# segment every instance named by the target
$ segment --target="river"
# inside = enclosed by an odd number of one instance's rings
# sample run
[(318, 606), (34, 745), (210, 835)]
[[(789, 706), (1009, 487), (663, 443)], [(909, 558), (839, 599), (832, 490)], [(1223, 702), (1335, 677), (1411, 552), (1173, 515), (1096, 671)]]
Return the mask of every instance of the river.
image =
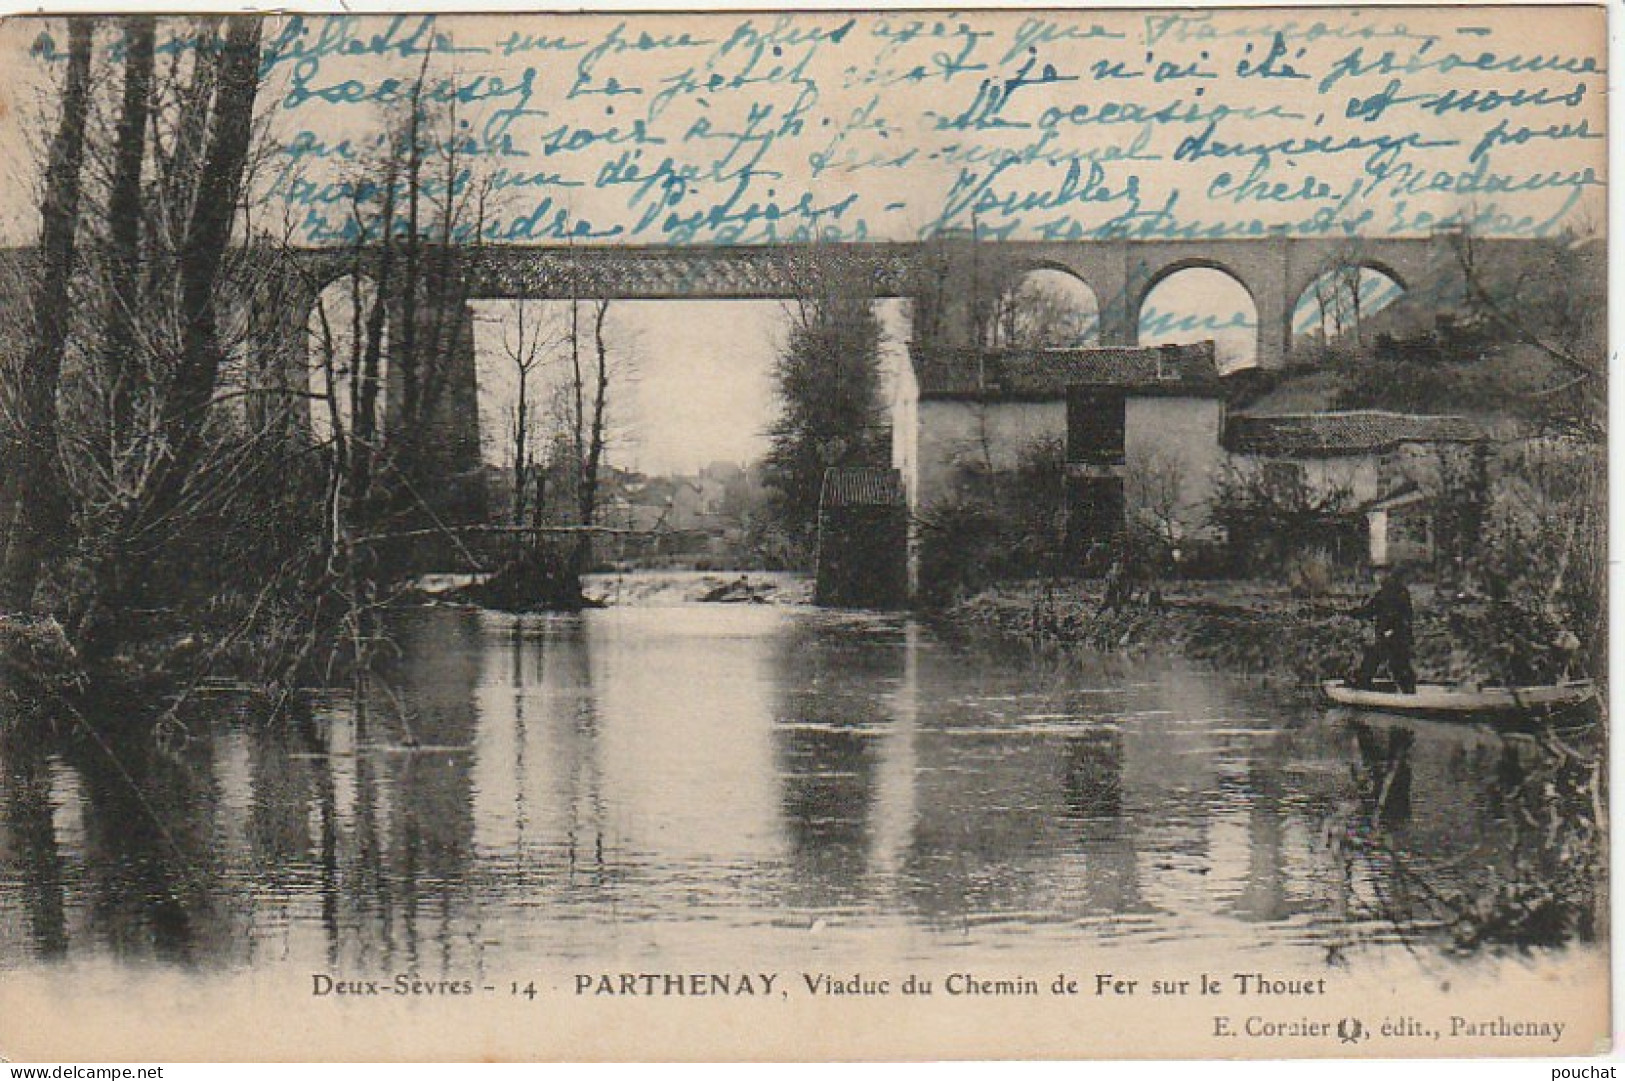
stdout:
[(1048, 965), (1057, 957), (1227, 957), (1311, 972), (1398, 959), (1448, 967), (1447, 937), (1396, 904), (1405, 868), (1495, 863), (1504, 823), (1505, 750), (1491, 734), (1421, 725), (1406, 756), (1406, 780), (1377, 805), (1387, 766), (1325, 710), (1173, 659), (1130, 660), (952, 640), (902, 615), (827, 612), (799, 605), (652, 603), (561, 615), (517, 616), (442, 607), (406, 613), (396, 630), (399, 652), (364, 705), (340, 694), (319, 702), (308, 723), (248, 724), (223, 703), (216, 721), (172, 755), (82, 741), (55, 753), (10, 753), (0, 779), (0, 971), (78, 964), (104, 971), (405, 972), (495, 981), (526, 970), (773, 963)]

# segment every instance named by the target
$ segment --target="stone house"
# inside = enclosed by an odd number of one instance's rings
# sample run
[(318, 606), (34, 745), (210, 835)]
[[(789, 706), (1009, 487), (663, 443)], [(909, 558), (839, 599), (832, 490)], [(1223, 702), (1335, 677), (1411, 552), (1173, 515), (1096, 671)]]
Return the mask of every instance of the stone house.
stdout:
[[(1407, 546), (1387, 536), (1388, 523), (1405, 520), (1408, 541), (1432, 542), (1427, 533), (1428, 500), (1409, 493), (1437, 491), (1440, 448), (1469, 446), (1486, 438), (1481, 425), (1464, 417), (1413, 415), (1374, 410), (1262, 416), (1228, 415), (1211, 342), (1188, 345), (1042, 350), (913, 349), (893, 381), (892, 460), (912, 524), (928, 520), (932, 509), (965, 498), (1017, 472), (1034, 453), (1064, 451), (1068, 548), (1079, 552), (1118, 533), (1136, 514), (1171, 546), (1212, 535), (1211, 504), (1224, 474), (1256, 470), (1276, 482), (1289, 481), (1314, 494), (1345, 491), (1351, 527), (1364, 525), (1361, 557), (1379, 562)], [(910, 587), (918, 588), (917, 527), (910, 537)]]
[(1445, 479), (1441, 475), (1441, 457), (1482, 443), (1488, 434), (1480, 423), (1462, 416), (1406, 414), (1377, 410), (1230, 417), (1223, 437), (1232, 470), (1256, 470), (1280, 482), (1297, 484), (1318, 497), (1341, 491), (1352, 518), (1362, 518), (1364, 541), (1362, 556), (1373, 565), (1432, 558), (1435, 541), (1432, 518), (1436, 495)]
[(1338, 487), (1348, 489), (1355, 503), (1366, 504), (1391, 490), (1400, 478), (1416, 479), (1413, 474), (1426, 466), (1430, 447), (1473, 444), (1485, 438), (1481, 425), (1462, 416), (1403, 414), (1375, 409), (1261, 416), (1237, 415), (1230, 417), (1224, 433), (1224, 444), (1233, 467), (1290, 470), (1312, 490), (1323, 491)]
[(1437, 549), (1437, 534), (1432, 512), (1433, 501), (1414, 481), (1402, 485), (1393, 492), (1371, 501), (1364, 507), (1367, 541), (1367, 559), (1372, 566), (1432, 561)]
[(893, 382), (893, 467), (898, 471), (911, 518), (916, 521), (932, 507), (970, 494), (982, 479), (1020, 469), (1025, 458), (1048, 447), (1065, 451), (1069, 546), (1080, 547), (1107, 539), (1122, 529), (1136, 479), (1155, 471), (1166, 494), (1160, 510), (1173, 532), (1200, 530), (1224, 454), (1221, 444), (1225, 410), (1212, 341), (1192, 345), (996, 351), (965, 349), (913, 350)]

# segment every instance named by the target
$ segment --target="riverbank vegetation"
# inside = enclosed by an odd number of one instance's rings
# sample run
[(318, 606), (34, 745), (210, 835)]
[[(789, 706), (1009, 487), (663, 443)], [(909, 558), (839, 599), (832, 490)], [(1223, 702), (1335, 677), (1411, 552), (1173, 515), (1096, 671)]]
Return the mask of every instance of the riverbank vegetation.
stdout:
[[(1358, 559), (1337, 560), (1328, 549), (1332, 538), (1359, 535), (1342, 499), (1329, 497), (1302, 509), (1300, 528), (1281, 528), (1261, 544), (1231, 553), (1223, 543), (1200, 555), (1206, 567), (1193, 570), (1191, 557), (1171, 558), (1169, 542), (1150, 527), (1131, 529), (1114, 547), (1067, 562), (1058, 502), (1051, 513), (1006, 514), (997, 503), (966, 499), (930, 523), (924, 565), (936, 571), (938, 619), (1003, 635), (1104, 650), (1173, 647), (1231, 669), (1308, 686), (1344, 675), (1370, 628), (1352, 613), (1371, 587)], [(1537, 441), (1503, 449), (1493, 463), (1468, 459), (1463, 471), (1485, 470), (1479, 480), (1441, 495), (1440, 518), (1457, 517), (1455, 545), (1436, 532), (1437, 551), (1432, 562), (1415, 567), (1418, 668), (1431, 681), (1454, 684), (1521, 685), (1606, 676), (1606, 615), (1601, 584), (1606, 555), (1602, 510), (1606, 474), (1600, 448), (1572, 443)], [(1251, 487), (1238, 487), (1238, 503), (1227, 505), (1222, 491), (1217, 512), (1232, 520), (1255, 515), (1261, 496)], [(1129, 580), (1113, 598), (1105, 572), (1115, 559)], [(1041, 482), (1024, 471), (1006, 489), (1041, 490)], [(1093, 577), (1063, 573), (1075, 566), (1087, 570), (1094, 559)], [(1292, 522), (1295, 516), (1270, 511), (1271, 520)]]
[[(259, 16), (165, 19), (138, 14), (116, 19), (70, 18), (55, 128), (45, 148), (37, 253), (7, 268), (32, 303), (10, 309), (0, 360), (0, 524), (0, 648), (12, 725), (52, 708), (136, 730), (167, 721), (201, 686), (231, 683), (278, 709), (295, 689), (364, 674), (383, 643), (378, 617), (404, 594), (430, 548), (482, 566), (480, 538), (462, 533), (480, 501), (479, 448), (459, 444), (446, 423), (450, 402), (471, 392), (472, 327), (463, 264), (475, 255), (488, 192), (464, 181), (455, 101), (423, 92), (437, 78), (424, 67), (383, 122), (374, 149), (350, 162), (343, 185), (354, 234), (320, 269), (286, 256), (293, 226), (256, 201), (279, 149), (256, 113), (264, 60)], [(585, 331), (577, 337), (580, 456), (592, 454), (602, 422), (601, 356)], [(584, 538), (565, 557), (581, 564)]]
[(800, 283), (801, 297), (789, 306), (792, 322), (774, 365), (779, 412), (770, 426), (765, 478), (770, 493), (769, 514), (762, 526), (782, 537), (795, 565), (811, 567), (816, 538), (821, 491), (827, 469), (854, 466), (879, 466), (889, 461), (889, 435), (881, 392), (880, 354), (882, 329), (874, 307), (873, 287), (854, 274), (837, 272)]
[[(1344, 719), (1358, 766), (1352, 777), (1355, 798), (1326, 828), (1344, 867), (1354, 911), (1363, 920), (1406, 938), (1440, 933), (1459, 951), (1549, 946), (1608, 937), (1606, 621), (1601, 586), (1605, 556), (1601, 515), (1604, 474), (1599, 448), (1535, 443), (1500, 455), (1483, 498), (1470, 509), (1478, 528), (1466, 553), (1420, 569), (1413, 587), (1416, 668), (1424, 681), (1473, 685), (1524, 685), (1590, 678), (1603, 687), (1599, 700), (1573, 714), (1516, 718), (1510, 728), (1467, 728), (1499, 746), (1495, 788), (1485, 796), (1499, 830), (1433, 847), (1414, 845), (1412, 731), (1406, 726), (1372, 724), (1358, 715)], [(938, 610), (937, 618), (962, 632), (1024, 640), (1040, 651), (1143, 654), (1173, 651), (1227, 672), (1259, 677), (1302, 702), (1306, 718), (1324, 715), (1318, 683), (1349, 676), (1373, 636), (1369, 621), (1354, 614), (1371, 590), (1363, 577), (1324, 556), (1281, 551), (1265, 577), (1188, 579), (1165, 563), (1122, 589), (1107, 578), (1036, 577), (990, 584)]]

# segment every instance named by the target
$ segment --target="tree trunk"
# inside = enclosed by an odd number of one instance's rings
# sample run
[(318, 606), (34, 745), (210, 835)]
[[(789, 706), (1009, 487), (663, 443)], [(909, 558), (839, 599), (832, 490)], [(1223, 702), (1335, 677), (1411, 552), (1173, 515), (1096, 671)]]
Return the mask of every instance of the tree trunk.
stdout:
[[(580, 523), (586, 527), (595, 523), (599, 473), (604, 445), (607, 396), (609, 377), (605, 324), (610, 301), (600, 299), (596, 304), (594, 314), (595, 381), (591, 416), (586, 437), (586, 453), (582, 462), (578, 506)], [(583, 532), (577, 542), (574, 561), (577, 575), (588, 573), (592, 562), (592, 541), (590, 532)], [(578, 401), (581, 393), (578, 386)]]
[[(368, 507), (374, 465), (381, 444), (380, 433), (388, 428), (380, 422), (379, 399), (384, 390), (382, 365), (385, 333), (394, 275), (395, 237), (394, 167), (392, 162), (386, 175), (382, 208), (382, 227), (374, 296), (365, 321), (364, 352), (353, 375), (355, 389), (351, 404), (351, 422), (350, 499), (355, 507)], [(360, 305), (359, 274), (353, 278), (353, 304)], [(397, 377), (404, 368), (397, 354), (390, 377)], [(388, 415), (387, 396), (383, 412)]]
[(133, 306), (137, 302), (140, 265), (141, 187), (154, 69), (156, 19), (152, 15), (130, 16), (124, 21), (127, 44), (123, 104), (117, 131), (117, 141), (109, 200), (107, 328), (103, 349), (103, 378), (110, 403), (108, 467), (115, 467), (118, 449), (124, 446), (129, 435), (135, 360), (137, 348)]
[(104, 658), (119, 641), (125, 610), (138, 601), (156, 553), (153, 540), (174, 531), (170, 517), (176, 513), (201, 458), (206, 425), (224, 354), (218, 335), (215, 295), (240, 196), (252, 129), (252, 115), (259, 82), (261, 17), (233, 16), (229, 21), (202, 170), (179, 258), (183, 335), (181, 356), (163, 402), (159, 434), (167, 451), (141, 495), (101, 547), (93, 573), (94, 590), (74, 628), (75, 644), (89, 662)]
[(70, 325), (69, 286), (73, 271), (84, 152), (93, 23), (85, 17), (70, 19), (70, 46), (61, 120), (50, 151), (42, 209), (41, 264), (32, 299), (32, 338), (19, 379), (16, 494), (0, 578), (0, 606), (16, 611), (30, 608), (44, 558), (65, 547), (69, 513), (58, 464), (56, 394)]
[[(513, 471), (514, 477), (512, 515), (512, 525), (524, 526), (526, 518), (530, 461), (528, 442), (528, 393), (529, 371), (522, 363), (519, 367), (519, 383), (515, 409)], [(523, 336), (523, 315), (521, 314), (520, 328)]]
[(183, 469), (191, 464), (209, 400), (215, 391), (222, 354), (218, 333), (214, 297), (241, 190), (251, 130), (253, 104), (257, 93), (260, 25), (257, 16), (235, 16), (230, 22), (201, 181), (181, 254), (182, 316), (185, 326), (182, 355), (166, 411), (166, 432), (174, 437), (171, 448)]
[(229, 23), (204, 164), (180, 259), (184, 332), (181, 357), (164, 408), (163, 429), (170, 453), (167, 469), (161, 470), (153, 503), (160, 509), (170, 506), (196, 463), (209, 406), (216, 389), (223, 352), (218, 334), (215, 294), (241, 192), (251, 134), (253, 108), (259, 84), (261, 17), (233, 16)]
[[(421, 178), (423, 169), (422, 136), (422, 95), (430, 54), (426, 52), (410, 95), (410, 115), (406, 131), (406, 185), (407, 212), (405, 235), (403, 239), (405, 283), (400, 292), (401, 315), (396, 370), (391, 376), (400, 380), (401, 419), (403, 431), (413, 431), (419, 418), (417, 405), (419, 373), (418, 304), (421, 293)], [(449, 190), (445, 196), (449, 201), (453, 195)]]

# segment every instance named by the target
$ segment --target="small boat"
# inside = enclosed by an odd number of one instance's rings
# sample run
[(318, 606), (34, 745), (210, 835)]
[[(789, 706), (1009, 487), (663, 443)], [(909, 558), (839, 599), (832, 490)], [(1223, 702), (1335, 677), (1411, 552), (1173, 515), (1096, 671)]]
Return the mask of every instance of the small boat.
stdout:
[(1343, 679), (1323, 682), (1323, 691), (1332, 702), (1356, 708), (1398, 714), (1456, 718), (1466, 720), (1531, 711), (1551, 710), (1583, 705), (1595, 695), (1596, 689), (1592, 681), (1586, 680), (1525, 687), (1488, 687), (1471, 689), (1439, 684), (1418, 684), (1414, 694), (1403, 693), (1390, 682), (1370, 688), (1352, 687)]

